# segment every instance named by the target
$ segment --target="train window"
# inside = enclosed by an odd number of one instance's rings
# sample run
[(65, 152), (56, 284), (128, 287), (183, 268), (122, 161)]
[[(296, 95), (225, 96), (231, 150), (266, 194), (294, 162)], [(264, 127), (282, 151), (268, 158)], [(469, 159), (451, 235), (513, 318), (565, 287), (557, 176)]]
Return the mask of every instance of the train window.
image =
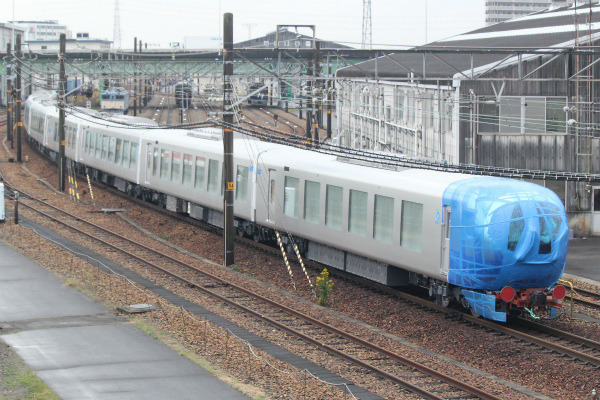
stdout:
[(55, 123), (54, 129), (54, 133), (53, 140), (55, 143), (58, 143), (58, 123)]
[(108, 157), (108, 161), (112, 163), (114, 163), (115, 158), (116, 146), (116, 138), (112, 137), (109, 137)]
[(122, 139), (116, 139), (115, 161), (115, 162), (118, 166), (119, 165), (121, 164), (122, 152)]
[(153, 176), (157, 176), (158, 175), (159, 157), (159, 150), (158, 148), (154, 148), (153, 160), (152, 173)]
[(314, 223), (319, 223), (320, 213), (320, 183), (306, 180), (305, 182), (304, 203), (304, 217), (306, 221)]
[(325, 222), (328, 227), (335, 229), (342, 229), (342, 225), (343, 201), (343, 188), (337, 186), (331, 185), (326, 185), (326, 199)]
[(208, 192), (213, 193), (219, 193), (219, 181), (218, 183), (219, 175), (219, 162), (216, 160), (209, 160), (208, 171)]
[(539, 254), (548, 254), (551, 252), (551, 248), (552, 232), (544, 216), (538, 217), (540, 232)]
[(205, 159), (200, 157), (196, 157), (195, 174), (194, 188), (204, 189), (205, 188), (204, 184), (205, 168)]
[(401, 224), (401, 246), (408, 249), (420, 252), (421, 250), (422, 234), (422, 222), (423, 206), (422, 204), (409, 201), (402, 201)]
[(102, 100), (108, 100), (110, 99), (110, 95), (108, 94), (102, 94)]
[(130, 142), (126, 140), (123, 141), (122, 161), (122, 166), (127, 167), (129, 166), (129, 156), (130, 146)]
[(117, 94), (115, 97), (117, 100), (122, 100), (124, 99), (124, 95)]
[(88, 133), (89, 137), (88, 152), (92, 156), (95, 150), (95, 134), (93, 131), (89, 131)]
[(102, 134), (101, 136), (98, 132), (96, 135), (96, 147), (95, 156), (96, 158), (100, 158), (102, 146)]
[(518, 203), (513, 209), (512, 213), (511, 220), (509, 227), (508, 238), (508, 243), (507, 250), (514, 251), (523, 232), (525, 225), (525, 223), (522, 218), (523, 216), (521, 208)]
[(130, 163), (129, 168), (134, 169), (136, 168), (137, 159), (138, 143), (134, 142), (131, 143), (130, 159)]
[(235, 200), (239, 202), (247, 202), (248, 186), (248, 176), (249, 168), (244, 166), (238, 166), (237, 168)]
[(71, 139), (69, 147), (72, 149), (76, 148), (75, 147), (75, 143), (76, 143), (75, 139), (76, 137), (75, 132), (76, 132), (75, 128), (72, 127), (68, 130), (70, 130), (70, 139)]
[(168, 179), (168, 175), (170, 164), (171, 159), (171, 155), (169, 151), (161, 148), (160, 174), (160, 178), (163, 179)]
[(297, 218), (298, 216), (299, 190), (299, 179), (287, 176), (285, 177), (284, 198), (284, 214), (292, 217)]
[(101, 158), (104, 160), (106, 160), (108, 152), (109, 146), (109, 137), (105, 135), (102, 135), (102, 151)]
[(379, 195), (375, 195), (374, 212), (374, 230), (373, 235), (374, 239), (391, 244), (393, 240), (394, 204), (394, 199), (392, 198)]
[(174, 182), (179, 183), (180, 181), (181, 155), (179, 152), (178, 152), (173, 152), (172, 156), (171, 177), (171, 181)]
[(365, 192), (354, 190), (350, 190), (349, 224), (348, 228), (350, 232), (362, 236), (367, 236), (367, 212), (368, 194)]
[(184, 154), (183, 165), (183, 184), (187, 186), (192, 186), (192, 182), (193, 160), (193, 156), (186, 154)]

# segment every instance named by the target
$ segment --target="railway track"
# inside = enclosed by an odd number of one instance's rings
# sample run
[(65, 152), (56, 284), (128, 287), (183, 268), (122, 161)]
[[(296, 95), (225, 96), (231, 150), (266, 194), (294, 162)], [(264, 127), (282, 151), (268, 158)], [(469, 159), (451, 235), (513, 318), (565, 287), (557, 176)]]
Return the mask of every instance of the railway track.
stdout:
[(151, 119), (159, 124), (164, 124), (165, 119), (167, 119), (170, 112), (170, 108), (168, 100), (165, 96), (158, 95), (158, 104), (155, 105), (155, 111), (152, 116)]
[[(457, 320), (477, 326), (484, 329), (492, 330), (522, 342), (537, 346), (542, 349), (548, 350), (557, 356), (575, 360), (580, 363), (586, 364), (593, 368), (600, 368), (600, 342), (595, 341), (538, 323), (520, 318), (514, 318), (510, 320), (511, 326), (506, 326), (501, 324), (476, 317), (462, 311), (437, 305), (432, 301), (352, 275), (336, 270), (331, 270), (332, 274), (336, 275), (379, 291), (387, 293), (415, 304), (421, 307), (426, 307), (436, 312), (444, 313)], [(199, 228), (220, 234), (220, 229), (200, 221), (190, 219), (175, 213), (168, 213), (174, 218)], [(277, 249), (266, 244), (259, 243), (250, 238), (238, 236), (236, 240), (246, 245), (258, 248), (263, 251), (279, 254)], [(139, 205), (163, 212), (167, 211), (139, 199), (134, 199), (114, 189), (103, 185), (102, 187), (109, 190), (112, 194), (134, 201)], [(304, 264), (319, 271), (327, 266), (308, 260), (304, 260)], [(295, 255), (289, 254), (290, 259), (295, 260)]]
[(525, 343), (531, 344), (550, 351), (557, 356), (574, 360), (580, 363), (586, 364), (593, 368), (600, 368), (600, 342), (583, 337), (542, 324), (520, 318), (509, 318), (510, 326), (476, 317), (456, 309), (444, 307), (426, 299), (360, 278), (336, 270), (335, 273), (347, 279), (353, 280), (379, 291), (385, 292), (394, 296), (441, 313), (447, 314), (448, 317), (486, 329), (492, 330)]
[[(245, 124), (252, 129), (259, 129), (266, 133), (271, 135), (275, 135), (287, 138), (296, 137), (296, 135), (289, 133), (289, 128), (287, 133), (278, 127), (274, 127), (272, 123), (265, 118), (266, 117), (260, 115), (255, 111), (248, 112), (248, 109), (244, 109), (244, 118), (241, 123)], [(269, 123), (266, 126), (265, 123)]]
[(593, 292), (580, 288), (575, 287), (573, 290), (574, 296), (568, 293), (567, 292), (567, 297), (575, 303), (598, 310), (600, 307), (600, 293)]
[(286, 129), (290, 130), (290, 134), (296, 136), (303, 136), (305, 133), (305, 129), (300, 126), (279, 113), (260, 107), (261, 108), (251, 110), (265, 115), (267, 120), (271, 120), (274, 128), (284, 127)]
[(353, 334), (323, 322), (322, 318), (312, 317), (239, 285), (198, 268), (196, 260), (176, 252), (172, 249), (159, 243), (142, 243), (133, 240), (85, 220), (79, 216), (54, 206), (43, 200), (22, 193), (20, 205), (89, 239), (125, 256), (143, 268), (151, 268), (203, 293), (218, 302), (224, 303), (298, 338), (330, 354), (353, 364), (367, 376), (376, 374), (384, 380), (387, 385), (397, 385), (407, 391), (428, 399), (472, 398), (489, 399), (500, 399), (496, 395), (464, 383), (450, 376), (431, 369), (421, 363), (413, 361), (380, 345), (363, 339)]

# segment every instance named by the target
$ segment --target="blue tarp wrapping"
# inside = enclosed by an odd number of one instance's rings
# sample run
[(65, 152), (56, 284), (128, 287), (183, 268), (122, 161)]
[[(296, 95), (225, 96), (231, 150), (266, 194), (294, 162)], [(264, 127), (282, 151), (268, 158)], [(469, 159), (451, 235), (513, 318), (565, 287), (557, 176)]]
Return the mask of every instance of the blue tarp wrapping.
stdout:
[(495, 311), (496, 296), (467, 290), (462, 290), (463, 294), (469, 303), (470, 307), (478, 314), (486, 318), (498, 321), (506, 322), (506, 312), (499, 312)]
[(516, 288), (544, 288), (552, 286), (563, 274), (568, 244), (568, 227), (565, 210), (561, 200), (551, 190), (532, 183), (501, 178), (485, 177), (463, 179), (449, 185), (444, 194), (443, 205), (451, 207), (450, 235), (450, 248), (448, 282), (466, 288), (484, 290), (500, 290), (505, 286)]

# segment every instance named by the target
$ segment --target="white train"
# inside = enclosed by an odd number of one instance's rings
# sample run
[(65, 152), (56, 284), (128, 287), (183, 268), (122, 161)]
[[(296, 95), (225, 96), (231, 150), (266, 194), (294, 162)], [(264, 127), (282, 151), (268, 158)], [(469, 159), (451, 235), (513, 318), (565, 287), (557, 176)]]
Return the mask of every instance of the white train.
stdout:
[[(495, 320), (506, 320), (507, 312), (529, 307), (554, 311), (565, 294), (564, 287), (554, 285), (563, 273), (568, 243), (567, 218), (562, 202), (552, 191), (534, 184), (514, 180), (413, 169), (382, 168), (311, 151), (258, 141), (237, 134), (234, 140), (235, 184), (235, 225), (239, 234), (266, 241), (273, 239), (275, 230), (283, 232), (288, 245), (293, 240), (308, 258), (387, 285), (397, 286), (411, 284), (426, 287), (440, 305), (456, 300), (476, 313)], [(87, 113), (66, 117), (66, 154), (79, 170), (88, 172), (93, 178), (126, 192), (218, 226), (223, 226), (223, 147), (219, 128), (192, 131), (123, 126)], [(58, 151), (58, 109), (48, 93), (35, 93), (25, 102), (25, 123), (31, 143), (55, 159)]]

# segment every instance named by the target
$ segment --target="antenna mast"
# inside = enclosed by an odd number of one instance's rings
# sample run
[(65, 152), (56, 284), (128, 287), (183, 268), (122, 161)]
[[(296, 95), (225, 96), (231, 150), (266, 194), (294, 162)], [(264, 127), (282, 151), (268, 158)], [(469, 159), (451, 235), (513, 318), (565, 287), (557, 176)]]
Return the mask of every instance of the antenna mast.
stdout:
[(119, 1), (115, 0), (114, 13), (113, 39), (113, 44), (115, 49), (120, 49), (121, 47), (121, 37), (120, 20)]
[(362, 49), (372, 49), (372, 29), (371, 6), (371, 0), (363, 0), (363, 11), (362, 34)]

